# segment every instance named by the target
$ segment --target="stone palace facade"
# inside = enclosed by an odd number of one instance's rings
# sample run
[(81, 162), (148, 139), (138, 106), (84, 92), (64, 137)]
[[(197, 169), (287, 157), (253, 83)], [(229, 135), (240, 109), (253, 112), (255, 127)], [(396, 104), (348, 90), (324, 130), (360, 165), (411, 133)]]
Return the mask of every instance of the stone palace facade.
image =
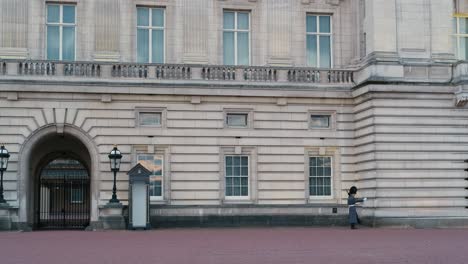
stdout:
[(341, 225), (347, 222), (347, 190), (354, 185), (359, 188), (358, 196), (369, 197), (359, 212), (367, 225), (460, 226), (468, 226), (468, 185), (465, 159), (468, 159), (468, 62), (468, 1), (458, 0), (67, 0), (55, 1), (31, 0), (0, 0), (0, 142), (12, 154), (4, 178), (5, 205), (0, 218), (4, 229), (27, 229), (84, 227), (99, 228), (105, 207), (112, 195), (113, 174), (110, 170), (108, 154), (116, 144), (123, 156), (120, 170), (117, 174), (117, 196), (124, 205), (128, 204), (128, 171), (139, 162), (150, 170), (150, 218), (152, 226), (324, 225)]

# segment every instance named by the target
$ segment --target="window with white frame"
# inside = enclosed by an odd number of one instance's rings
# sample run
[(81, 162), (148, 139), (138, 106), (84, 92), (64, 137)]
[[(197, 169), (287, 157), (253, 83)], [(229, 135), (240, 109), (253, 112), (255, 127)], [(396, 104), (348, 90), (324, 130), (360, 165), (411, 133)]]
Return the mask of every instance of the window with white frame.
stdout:
[(140, 126), (161, 126), (161, 119), (162, 113), (160, 112), (139, 112), (138, 115), (138, 121)]
[(250, 13), (245, 11), (224, 11), (223, 16), (223, 63), (226, 65), (250, 65)]
[(454, 40), (455, 44), (454, 45), (455, 49), (456, 57), (461, 60), (467, 60), (468, 58), (468, 17), (455, 17), (453, 21), (454, 25)]
[(165, 51), (164, 38), (165, 40), (165, 12), (164, 8), (159, 8), (137, 7), (137, 62), (148, 63), (163, 63), (165, 59), (164, 57)]
[(331, 115), (322, 115), (312, 114), (310, 117), (310, 128), (313, 128), (326, 129), (331, 127), (330, 124)]
[(248, 114), (246, 113), (227, 113), (226, 116), (226, 126), (229, 127), (240, 128), (244, 128), (248, 127)]
[(326, 68), (332, 68), (332, 36), (331, 15), (318, 15), (308, 14), (306, 17), (306, 36), (307, 62), (308, 66)]
[(76, 5), (47, 4), (47, 18), (46, 22), (47, 32), (47, 60), (64, 60), (71, 61), (75, 60), (76, 18)]
[(163, 199), (163, 183), (164, 169), (163, 162), (164, 160), (163, 155), (143, 154), (137, 154), (137, 162), (141, 164), (153, 173), (150, 176), (150, 181), (149, 192), (151, 198), (159, 199)]
[(332, 188), (331, 184), (332, 180), (332, 157), (309, 157), (309, 195), (312, 196), (325, 197), (333, 195), (331, 192)]
[(230, 198), (249, 198), (249, 157), (242, 155), (230, 155), (225, 157), (225, 197), (229, 199)]

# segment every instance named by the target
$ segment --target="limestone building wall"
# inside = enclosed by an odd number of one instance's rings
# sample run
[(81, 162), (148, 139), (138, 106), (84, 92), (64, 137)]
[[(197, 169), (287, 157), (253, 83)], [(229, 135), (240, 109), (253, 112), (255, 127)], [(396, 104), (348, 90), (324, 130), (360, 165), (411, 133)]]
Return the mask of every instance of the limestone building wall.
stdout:
[[(82, 144), (92, 149), (90, 159), (93, 191), (92, 222), (99, 220), (99, 210), (111, 197), (113, 176), (110, 172), (107, 155), (116, 143), (124, 156), (117, 187), (119, 198), (127, 204), (128, 179), (126, 173), (136, 162), (136, 154), (153, 153), (164, 157), (164, 200), (152, 201), (151, 214), (154, 221), (178, 221), (180, 217), (191, 217), (195, 223), (203, 216), (310, 216), (339, 217), (346, 220), (346, 190), (354, 184), (360, 188), (359, 194), (370, 198), (361, 213), (374, 224), (401, 224), (443, 226), (466, 225), (468, 217), (465, 162), (467, 158), (466, 139), (468, 65), (458, 60), (454, 51), (453, 20), (455, 13), (466, 13), (465, 1), (439, 0), (225, 0), (123, 1), (91, 0), (61, 1), (77, 5), (77, 38), (76, 62), (45, 62), (45, 1), (0, 1), (0, 143), (5, 143), (12, 156), (5, 178), (6, 200), (18, 210), (17, 221), (31, 224), (34, 197), (27, 196), (31, 184), (21, 177), (32, 168), (20, 163), (23, 149), (35, 149), (27, 143), (42, 131), (63, 137), (81, 135)], [(165, 65), (136, 63), (136, 6), (165, 7)], [(223, 63), (223, 10), (249, 10), (251, 20), (251, 65), (239, 67), (217, 66)], [(317, 69), (306, 67), (306, 14), (332, 14), (333, 69)], [(224, 197), (224, 155), (243, 154), (250, 157), (249, 199), (241, 201), (230, 201)], [(332, 196), (322, 199), (310, 197), (308, 191), (308, 156), (332, 156)], [(162, 126), (149, 128), (137, 125), (138, 113), (144, 111), (162, 112)], [(248, 113), (248, 128), (238, 129), (226, 127), (226, 112)], [(310, 115), (315, 113), (331, 114), (331, 130), (310, 129)]]

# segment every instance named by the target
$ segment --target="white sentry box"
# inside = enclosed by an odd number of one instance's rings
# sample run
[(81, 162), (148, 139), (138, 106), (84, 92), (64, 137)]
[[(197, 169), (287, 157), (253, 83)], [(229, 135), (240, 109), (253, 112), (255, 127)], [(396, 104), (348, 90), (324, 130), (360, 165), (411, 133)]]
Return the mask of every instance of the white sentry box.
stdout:
[(137, 164), (128, 172), (129, 178), (129, 223), (128, 228), (133, 230), (138, 229), (150, 229), (149, 216), (149, 177), (152, 173), (141, 164)]

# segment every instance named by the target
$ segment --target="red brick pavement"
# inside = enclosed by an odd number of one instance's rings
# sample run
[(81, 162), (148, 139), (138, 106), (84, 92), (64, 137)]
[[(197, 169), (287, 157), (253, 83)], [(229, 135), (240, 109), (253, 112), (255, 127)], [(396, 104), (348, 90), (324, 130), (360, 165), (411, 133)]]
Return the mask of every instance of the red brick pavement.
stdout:
[(468, 264), (468, 229), (367, 229), (351, 230), (343, 228), (209, 228), (204, 229), (162, 229), (150, 231), (113, 231), (101, 232), (67, 231), (9, 232), (0, 233), (0, 264), (22, 263), (75, 264), (87, 263), (112, 264), (124, 263), (129, 264), (147, 263), (162, 264), (224, 264), (265, 263), (270, 264), (327, 263), (351, 264), (356, 263), (422, 263), (427, 264), (438, 263), (451, 264)]

